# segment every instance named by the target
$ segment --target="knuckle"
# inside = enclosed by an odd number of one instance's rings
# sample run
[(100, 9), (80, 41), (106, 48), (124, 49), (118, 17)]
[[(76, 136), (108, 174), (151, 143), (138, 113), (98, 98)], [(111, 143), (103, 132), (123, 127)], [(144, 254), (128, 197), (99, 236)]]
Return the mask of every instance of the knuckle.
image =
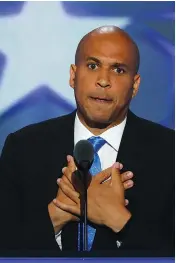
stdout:
[(66, 167), (65, 172), (65, 173), (67, 176), (70, 172), (70, 167)]
[(128, 177), (128, 172), (124, 172), (123, 175), (124, 179), (127, 179)]
[(65, 180), (61, 180), (59, 181), (59, 185), (64, 191), (66, 187), (66, 186), (65, 182), (63, 181)]
[(70, 168), (71, 172), (74, 172), (76, 169), (76, 167), (74, 163), (73, 163), (71, 167)]
[(129, 182), (125, 182), (124, 184), (126, 189), (127, 188), (129, 187)]
[(64, 175), (63, 174), (62, 179), (65, 183), (66, 182), (68, 181), (67, 177)]
[(123, 184), (123, 185), (126, 190), (128, 187), (126, 183)]
[(123, 172), (122, 174), (120, 174), (122, 181), (125, 177), (124, 173)]

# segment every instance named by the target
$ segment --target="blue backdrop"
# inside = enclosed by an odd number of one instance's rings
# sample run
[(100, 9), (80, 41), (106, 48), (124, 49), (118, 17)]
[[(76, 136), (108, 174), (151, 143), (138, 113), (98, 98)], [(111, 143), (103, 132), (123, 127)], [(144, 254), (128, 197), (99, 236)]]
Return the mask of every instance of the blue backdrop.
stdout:
[(9, 133), (29, 124), (68, 113), (74, 109), (75, 105), (73, 91), (69, 86), (68, 82), (69, 76), (69, 65), (74, 62), (74, 55), (77, 44), (82, 36), (94, 28), (104, 25), (116, 25), (124, 29), (132, 36), (139, 46), (141, 57), (140, 73), (142, 81), (138, 95), (131, 104), (131, 108), (137, 115), (174, 129), (174, 7), (174, 2), (91, 2), (47, 2), (0, 2), (0, 153), (3, 146), (5, 138)]

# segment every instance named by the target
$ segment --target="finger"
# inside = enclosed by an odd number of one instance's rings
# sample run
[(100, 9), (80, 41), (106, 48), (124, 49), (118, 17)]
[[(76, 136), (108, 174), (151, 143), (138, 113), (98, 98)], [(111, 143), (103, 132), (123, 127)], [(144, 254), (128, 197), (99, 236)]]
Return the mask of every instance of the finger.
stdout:
[(65, 204), (56, 199), (54, 199), (53, 202), (56, 206), (63, 210), (72, 214), (77, 215), (79, 216), (80, 214), (80, 209), (79, 207), (75, 205), (71, 205)]
[(133, 177), (133, 173), (130, 171), (128, 171), (121, 174), (121, 181), (124, 182), (132, 178)]
[(116, 184), (117, 183), (121, 183), (120, 170), (120, 164), (121, 163), (117, 162), (112, 166), (112, 171), (111, 180), (112, 184), (115, 183)]
[[(63, 181), (65, 185), (68, 185), (66, 186), (72, 189), (74, 189), (66, 177), (63, 175), (62, 177), (62, 181)], [(57, 180), (57, 184), (59, 188), (59, 190), (62, 190), (59, 183), (61, 178), (58, 178)]]
[(74, 159), (71, 155), (67, 155), (68, 168), (73, 172), (77, 169), (75, 164)]
[(111, 176), (111, 171), (112, 167), (110, 167), (102, 171), (93, 177), (93, 179), (97, 181), (99, 183), (101, 183), (106, 180)]
[[(64, 173), (63, 172), (62, 179), (70, 188), (74, 190), (74, 188), (72, 184)], [(58, 179), (59, 179), (59, 178), (58, 177)], [(58, 183), (58, 182), (57, 181), (57, 183)]]
[(123, 164), (120, 163), (120, 170), (124, 169), (123, 168)]
[(67, 181), (70, 187), (80, 193), (82, 193), (83, 189), (82, 180), (81, 182), (80, 178), (78, 174), (78, 171), (73, 172), (72, 173), (68, 167), (64, 167), (62, 170), (62, 171), (64, 175), (64, 177), (63, 177), (65, 180), (65, 182), (67, 178)]
[(68, 167), (64, 167), (62, 170), (63, 175), (67, 178), (67, 180), (71, 185), (72, 183), (72, 172)]
[[(107, 177), (105, 173), (106, 178), (103, 180), (101, 180), (101, 183), (109, 184), (110, 183), (111, 175), (110, 173), (110, 176)], [(120, 165), (120, 170), (123, 169), (123, 164), (119, 163)], [(110, 169), (109, 167), (108, 169)], [(108, 170), (108, 172), (109, 172), (109, 171)]]
[(129, 188), (133, 187), (134, 183), (132, 180), (129, 180), (123, 183), (123, 185), (125, 190), (129, 189)]
[(108, 185), (111, 184), (111, 175), (110, 177), (102, 182), (102, 184)]
[(125, 199), (125, 205), (126, 207), (129, 203), (129, 200), (127, 199)]
[(76, 192), (76, 191), (72, 189), (66, 184), (65, 183), (62, 179), (59, 178), (57, 181), (59, 186), (65, 195), (69, 198), (76, 203), (79, 203), (80, 200), (79, 199), (80, 194)]
[(119, 196), (123, 204), (124, 204), (124, 189), (123, 185), (121, 181), (120, 174), (120, 167), (119, 163), (115, 163), (112, 168), (111, 182), (110, 184), (113, 189), (116, 193), (118, 193)]
[(65, 174), (69, 180), (72, 185), (74, 183), (72, 182), (76, 180), (74, 180), (73, 180), (75, 176), (74, 173), (75, 171), (76, 173), (77, 168), (75, 164), (74, 159), (71, 155), (67, 155), (67, 159), (68, 163), (67, 169), (65, 169)]

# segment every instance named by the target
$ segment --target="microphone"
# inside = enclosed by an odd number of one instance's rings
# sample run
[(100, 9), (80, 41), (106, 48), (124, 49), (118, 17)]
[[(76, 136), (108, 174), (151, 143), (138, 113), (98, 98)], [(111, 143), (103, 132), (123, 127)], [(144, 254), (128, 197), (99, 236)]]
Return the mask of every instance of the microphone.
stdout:
[(81, 173), (81, 180), (83, 184), (84, 188), (83, 196), (82, 194), (80, 197), (80, 207), (81, 211), (80, 230), (80, 250), (83, 251), (87, 251), (88, 246), (87, 233), (87, 186), (88, 172), (93, 162), (94, 158), (94, 149), (91, 143), (87, 140), (80, 140), (75, 146), (73, 154), (76, 166), (78, 167), (78, 172)]
[(94, 149), (91, 143), (87, 140), (80, 140), (75, 146), (73, 154), (74, 159), (75, 163), (79, 170), (84, 171), (88, 171), (90, 168), (93, 162), (94, 158)]

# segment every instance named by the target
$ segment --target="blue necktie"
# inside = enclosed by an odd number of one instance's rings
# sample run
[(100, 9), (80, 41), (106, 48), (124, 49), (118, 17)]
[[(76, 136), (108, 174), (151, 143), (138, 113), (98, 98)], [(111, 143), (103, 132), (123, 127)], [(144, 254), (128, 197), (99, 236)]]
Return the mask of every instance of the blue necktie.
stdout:
[[(98, 155), (98, 152), (100, 149), (106, 142), (104, 139), (98, 136), (94, 136), (88, 139), (88, 140), (92, 145), (94, 149), (94, 160), (92, 165), (89, 171), (91, 174), (93, 176), (100, 172), (102, 170), (101, 168), (101, 164), (100, 159)], [(96, 229), (88, 225), (88, 251), (90, 251), (92, 247), (93, 242), (96, 230)], [(80, 224), (78, 224), (78, 250), (80, 250)]]

